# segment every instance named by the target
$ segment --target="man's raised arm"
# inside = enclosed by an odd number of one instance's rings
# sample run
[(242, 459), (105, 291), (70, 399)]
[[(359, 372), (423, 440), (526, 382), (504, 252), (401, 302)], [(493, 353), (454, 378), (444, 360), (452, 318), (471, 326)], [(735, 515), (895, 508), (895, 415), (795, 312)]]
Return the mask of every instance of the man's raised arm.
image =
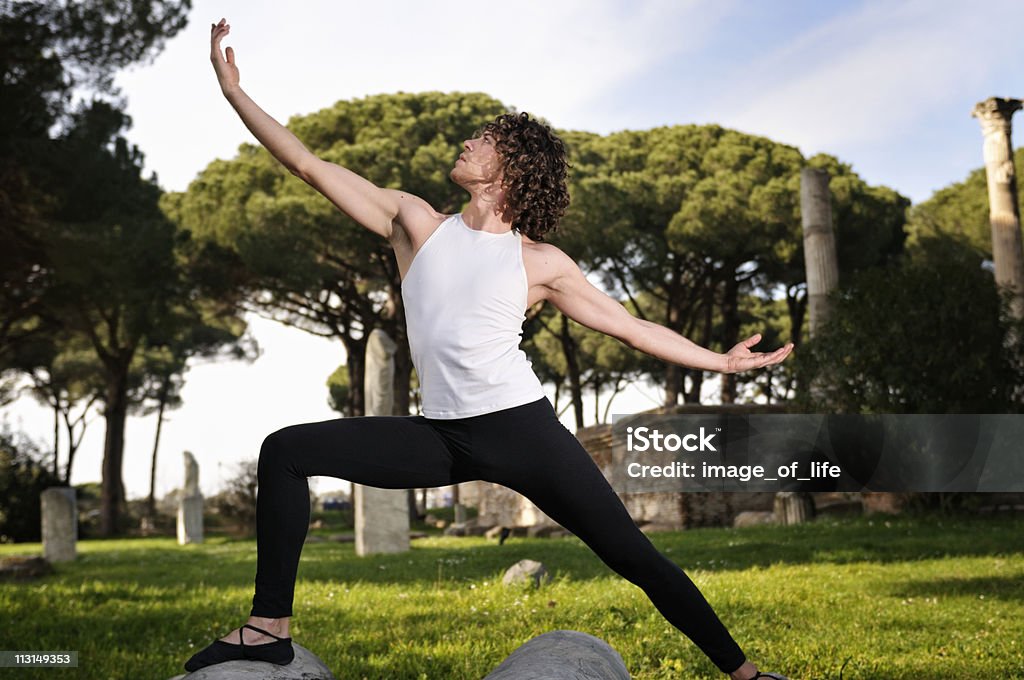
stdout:
[[(240, 87), (238, 71), (231, 46), (226, 48), (226, 57), (221, 53), (220, 42), (230, 31), (230, 26), (223, 19), (211, 28), (211, 60), (224, 95), (236, 111), (245, 125), (267, 150), (293, 174), (309, 184), (357, 222), (387, 239), (391, 238), (393, 225), (404, 202), (400, 198), (408, 196), (394, 190), (382, 189), (350, 170), (320, 159), (308, 150), (297, 137), (258, 106)], [(420, 203), (426, 204), (417, 199), (411, 203)]]

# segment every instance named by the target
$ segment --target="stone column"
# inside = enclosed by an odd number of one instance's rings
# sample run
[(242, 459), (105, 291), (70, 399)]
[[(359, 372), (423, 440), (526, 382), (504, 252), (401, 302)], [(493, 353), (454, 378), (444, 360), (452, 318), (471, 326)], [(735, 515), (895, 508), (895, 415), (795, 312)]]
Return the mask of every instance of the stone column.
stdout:
[(1018, 318), (1024, 318), (1024, 258), (1011, 135), (1013, 113), (1022, 108), (1024, 101), (1017, 99), (1005, 99), (992, 97), (975, 105), (971, 115), (979, 119), (984, 138), (983, 152), (986, 169), (989, 199), (993, 257), (995, 266), (995, 279), (998, 286), (1010, 290), (1014, 295), (1012, 313)]
[(77, 507), (75, 489), (70, 487), (50, 487), (41, 493), (41, 528), (44, 559), (50, 562), (71, 561), (76, 558), (77, 524)]
[(186, 450), (184, 454), (185, 470), (185, 483), (179, 499), (179, 504), (177, 522), (177, 533), (179, 546), (191, 543), (202, 543), (204, 538), (203, 515), (203, 498), (199, 489), (198, 474), (198, 465), (193, 455)]
[[(809, 322), (809, 335), (813, 338), (820, 327), (828, 319), (830, 303), (827, 296), (838, 286), (838, 262), (836, 242), (832, 215), (828, 173), (824, 170), (806, 167), (801, 169), (801, 186), (800, 193), (803, 241), (807, 287)], [(813, 516), (813, 498), (807, 493), (793, 494), (801, 507), (810, 507)], [(778, 493), (775, 498), (776, 509), (781, 504), (787, 505), (791, 503), (786, 493)], [(810, 393), (818, 400), (821, 396), (821, 387), (813, 382), (809, 387)], [(789, 514), (787, 523), (795, 523), (806, 520), (808, 516)]]
[(824, 322), (828, 315), (828, 295), (838, 286), (838, 270), (836, 244), (832, 221), (831, 202), (828, 173), (823, 170), (806, 167), (801, 170), (801, 207), (805, 263), (807, 284), (810, 333), (813, 338), (817, 328)]
[[(355, 511), (355, 546), (357, 555), (403, 552), (409, 550), (409, 513), (406, 490), (382, 489), (353, 483), (353, 503)], [(397, 348), (395, 342), (382, 329), (373, 329), (367, 341), (364, 380), (366, 416), (382, 416), (393, 415), (394, 354)], [(374, 456), (372, 447), (361, 454), (368, 456)]]
[(801, 492), (780, 492), (775, 495), (773, 509), (775, 520), (778, 524), (789, 525), (803, 523), (811, 520), (816, 516), (816, 512), (813, 498), (809, 493)]

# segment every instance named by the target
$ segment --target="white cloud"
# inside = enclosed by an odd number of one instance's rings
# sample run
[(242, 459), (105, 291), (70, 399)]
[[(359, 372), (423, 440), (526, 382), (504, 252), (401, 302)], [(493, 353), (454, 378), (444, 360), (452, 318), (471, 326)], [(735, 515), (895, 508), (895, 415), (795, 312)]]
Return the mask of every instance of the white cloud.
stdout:
[[(709, 105), (707, 117), (728, 126), (762, 134), (800, 146), (806, 153), (898, 139), (938, 110), (958, 100), (977, 101), (997, 93), (977, 90), (977, 84), (990, 76), (999, 61), (1019, 52), (1015, 32), (1023, 11), (1019, 3), (997, 2), (982, 7), (962, 2), (914, 1), (901, 3), (866, 3), (857, 10), (818, 26), (790, 45), (782, 46), (731, 82), (729, 95)], [(969, 106), (961, 115), (969, 117)]]

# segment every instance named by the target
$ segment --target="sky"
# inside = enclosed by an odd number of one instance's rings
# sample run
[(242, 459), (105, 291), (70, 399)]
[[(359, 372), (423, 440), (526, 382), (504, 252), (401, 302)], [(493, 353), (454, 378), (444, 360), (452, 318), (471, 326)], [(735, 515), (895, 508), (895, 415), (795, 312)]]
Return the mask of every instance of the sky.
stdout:
[[(524, 0), (504, 7), (476, 2), (347, 2), (310, 0), (300, 3), (195, 0), (188, 27), (169, 42), (152, 63), (134, 66), (116, 77), (134, 125), (125, 135), (145, 153), (146, 168), (166, 191), (182, 191), (212, 160), (234, 158), (240, 143), (256, 143), (219, 91), (209, 58), (209, 25), (225, 16), (233, 28), (222, 46), (233, 46), (244, 91), (280, 122), (325, 108), (340, 100), (401, 91), (480, 91), (520, 110), (543, 116), (556, 127), (601, 133), (666, 125), (714, 123), (796, 146), (806, 157), (824, 151), (847, 163), (869, 183), (887, 185), (918, 203), (982, 165), (980, 126), (969, 114), (975, 103), (991, 96), (1024, 97), (1022, 26), (1024, 3), (992, 0), (981, 9), (969, 1), (917, 0), (863, 2), (691, 0), (637, 2), (609, 0)], [(182, 451), (192, 451), (199, 463), (203, 494), (215, 493), (241, 460), (256, 458), (263, 437), (282, 426), (337, 417), (327, 406), (325, 379), (346, 358), (341, 344), (252, 316), (249, 327), (264, 352), (254, 363), (201, 364), (187, 372), (183, 407), (167, 416), (160, 447), (157, 494), (161, 496), (183, 483)], [(124, 477), (129, 498), (147, 495), (155, 418), (130, 418), (126, 438)], [(24, 396), (0, 413), (0, 420), (50, 448), (53, 415)], [(103, 421), (94, 415), (73, 467), (72, 484), (100, 480)], [(657, 386), (635, 385), (614, 400), (614, 414), (656, 407), (663, 392)], [(313, 485), (321, 493), (347, 485), (320, 478)], [(587, 401), (586, 424), (594, 422), (592, 400)], [(714, 383), (705, 383), (707, 399), (713, 398)]]

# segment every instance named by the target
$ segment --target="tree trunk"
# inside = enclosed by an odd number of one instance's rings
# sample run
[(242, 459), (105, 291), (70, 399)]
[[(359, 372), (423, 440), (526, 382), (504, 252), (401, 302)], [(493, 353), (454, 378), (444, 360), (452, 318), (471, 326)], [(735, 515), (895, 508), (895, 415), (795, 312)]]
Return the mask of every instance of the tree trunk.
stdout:
[(400, 339), (396, 339), (397, 348), (394, 357), (394, 414), (400, 416), (409, 415), (411, 402), (411, 379), (413, 367), (410, 349), (406, 338), (403, 334)]
[(365, 358), (366, 344), (369, 333), (360, 341), (345, 335), (341, 337), (347, 353), (347, 366), (350, 386), (348, 411), (345, 415), (349, 417), (355, 417), (365, 415), (364, 375), (365, 369)]
[[(739, 283), (736, 273), (736, 266), (729, 265), (725, 268), (726, 276), (724, 283), (725, 287), (722, 305), (723, 319), (723, 351), (728, 351), (739, 342), (739, 336), (740, 324), (738, 307)], [(731, 404), (735, 402), (736, 392), (736, 383), (735, 374), (723, 374), (721, 380), (721, 403), (726, 404)]]
[(411, 403), (411, 378), (414, 367), (411, 356), (411, 352), (406, 331), (404, 309), (397, 301), (394, 305), (394, 315), (398, 320), (385, 319), (383, 327), (396, 344), (396, 350), (393, 356), (394, 373), (393, 394), (393, 413), (400, 416), (409, 415)]
[(612, 386), (612, 392), (606, 404), (601, 418), (597, 422), (601, 424), (605, 424), (609, 422), (609, 417), (612, 403), (615, 397), (621, 390), (621, 381), (617, 376)]
[[(711, 347), (713, 329), (714, 289), (710, 282), (705, 287), (703, 311), (704, 315), (701, 341), (700, 345), (707, 348)], [(691, 388), (686, 394), (684, 399), (685, 403), (700, 404), (701, 394), (704, 377), (704, 371), (697, 369), (689, 371), (691, 378)]]
[[(667, 288), (667, 302), (665, 326), (672, 331), (679, 332), (681, 328), (681, 313), (680, 309), (681, 299), (680, 288), (681, 266), (679, 258), (673, 258), (671, 275)], [(680, 365), (668, 363), (666, 370), (664, 407), (671, 407), (678, 404), (680, 395), (684, 390), (684, 381), (687, 370)]]
[(583, 429), (583, 418), (582, 389), (575, 342), (570, 333), (568, 318), (564, 314), (560, 314), (561, 324), (560, 340), (566, 360), (568, 377), (574, 411), (575, 420), (577, 429)]
[(417, 505), (416, 496), (416, 490), (411, 488), (407, 490), (407, 503), (410, 523), (417, 521), (421, 518)]
[(53, 456), (53, 474), (55, 478), (59, 476), (59, 442), (60, 410), (59, 405), (55, 404), (54, 407), (54, 433)]
[(124, 440), (128, 401), (127, 389), (128, 377), (128, 362), (123, 362), (112, 373), (108, 373), (107, 399), (105, 415), (106, 427), (102, 468), (101, 515), (101, 535), (108, 537), (115, 535), (120, 529), (120, 520), (125, 500), (125, 495), (122, 476)]
[[(69, 417), (65, 414), (65, 427), (69, 442), (68, 447), (68, 452), (64, 476), (64, 481), (65, 485), (70, 486), (70, 478), (73, 460), (79, 442), (75, 442), (74, 429)], [(83, 432), (84, 430), (84, 417), (83, 419)]]
[[(678, 364), (668, 363), (666, 370), (665, 395), (664, 407), (672, 407), (678, 404), (680, 395), (684, 390), (684, 377), (686, 369)], [(679, 333), (680, 325), (680, 312), (676, 305), (670, 304), (667, 315), (666, 327)]]
[(807, 300), (806, 296), (802, 298), (798, 297), (797, 293), (799, 289), (792, 286), (787, 286), (787, 292), (786, 301), (792, 329), (791, 340), (797, 348), (802, 342), (802, 331), (803, 319), (806, 313), (807, 307)]
[[(73, 461), (77, 450), (84, 436), (88, 423), (86, 419), (89, 409), (93, 402), (91, 398), (82, 414), (73, 424), (69, 416), (66, 411), (64, 415), (65, 429), (68, 441), (68, 448), (66, 466), (64, 476), (64, 484), (70, 487), (70, 479)], [(75, 426), (81, 421), (81, 427), (76, 438), (75, 434)]]
[(158, 418), (152, 455), (149, 496), (147, 500), (147, 515), (151, 518), (155, 517), (155, 487), (157, 464), (158, 450), (168, 392), (169, 375), (161, 386), (159, 394), (159, 399)]
[[(665, 397), (663, 407), (672, 407), (678, 404), (683, 385), (686, 369), (680, 365), (668, 362), (666, 366)], [(666, 327), (677, 332), (678, 328), (679, 310), (671, 302), (671, 293), (670, 302), (667, 312)]]

